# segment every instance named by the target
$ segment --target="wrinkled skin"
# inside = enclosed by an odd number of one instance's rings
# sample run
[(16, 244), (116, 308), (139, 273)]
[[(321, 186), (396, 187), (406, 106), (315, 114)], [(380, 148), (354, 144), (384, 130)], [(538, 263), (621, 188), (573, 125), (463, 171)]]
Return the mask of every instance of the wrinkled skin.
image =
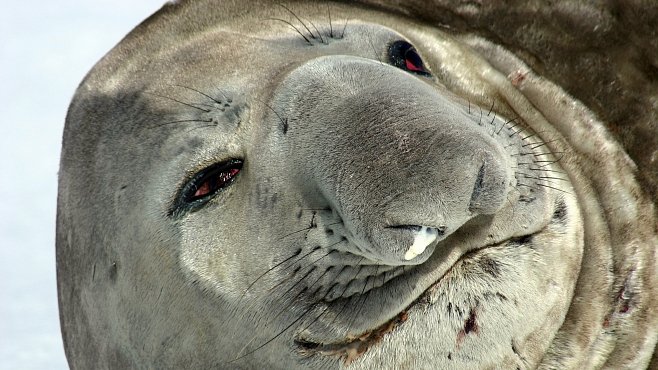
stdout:
[[(79, 87), (69, 110), (64, 136), (58, 199), (57, 256), (61, 319), (67, 357), (72, 368), (298, 368), (642, 368), (649, 367), (658, 334), (655, 198), (655, 135), (635, 147), (638, 132), (657, 132), (648, 120), (656, 110), (627, 108), (633, 122), (610, 119), (624, 115), (623, 101), (602, 93), (574, 98), (558, 85), (577, 95), (605, 77), (606, 68), (594, 68), (578, 89), (571, 70), (562, 72), (553, 62), (564, 40), (548, 32), (542, 44), (537, 38), (545, 12), (530, 31), (500, 35), (515, 23), (508, 17), (494, 17), (495, 8), (378, 2), (367, 5), (297, 2), (280, 4), (198, 1), (167, 5), (135, 30), (95, 66)], [(628, 87), (642, 81), (655, 86), (650, 74), (626, 69), (616, 77)], [(599, 45), (583, 33), (583, 44), (591, 51), (587, 61), (605, 60), (611, 45)], [(414, 255), (408, 252), (425, 231), (431, 236)], [(587, 10), (566, 7), (562, 13), (576, 18)], [(653, 66), (649, 53), (637, 59)]]

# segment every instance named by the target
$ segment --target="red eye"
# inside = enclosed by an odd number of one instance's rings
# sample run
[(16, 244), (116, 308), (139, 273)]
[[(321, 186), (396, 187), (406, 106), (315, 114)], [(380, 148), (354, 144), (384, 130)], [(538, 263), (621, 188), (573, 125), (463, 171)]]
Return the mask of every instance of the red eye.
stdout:
[(430, 76), (429, 72), (425, 66), (422, 59), (411, 44), (403, 40), (400, 40), (393, 43), (389, 46), (389, 57), (391, 64), (401, 69), (417, 74), (425, 76)]
[(180, 202), (185, 205), (200, 204), (209, 199), (214, 195), (231, 184), (233, 180), (241, 170), (243, 164), (242, 160), (233, 159), (228, 161), (219, 163), (211, 166), (199, 172), (184, 186)]
[(192, 200), (198, 199), (206, 196), (226, 186), (228, 182), (232, 180), (241, 170), (238, 168), (230, 168), (225, 171), (214, 173), (202, 183), (196, 190), (192, 198)]
[(414, 72), (418, 72), (425, 73), (427, 72), (424, 67), (421, 59), (419, 55), (413, 49), (409, 49), (405, 54), (405, 65), (407, 70)]

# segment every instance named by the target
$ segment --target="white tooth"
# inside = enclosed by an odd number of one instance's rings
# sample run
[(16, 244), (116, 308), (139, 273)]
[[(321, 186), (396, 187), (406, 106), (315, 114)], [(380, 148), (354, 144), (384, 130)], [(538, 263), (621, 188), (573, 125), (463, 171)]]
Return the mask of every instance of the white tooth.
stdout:
[(405, 260), (410, 260), (423, 253), (428, 245), (429, 245), (436, 239), (438, 235), (438, 231), (434, 228), (427, 228), (426, 226), (422, 226), (420, 230), (416, 235), (414, 241), (412, 245), (407, 251), (404, 256)]

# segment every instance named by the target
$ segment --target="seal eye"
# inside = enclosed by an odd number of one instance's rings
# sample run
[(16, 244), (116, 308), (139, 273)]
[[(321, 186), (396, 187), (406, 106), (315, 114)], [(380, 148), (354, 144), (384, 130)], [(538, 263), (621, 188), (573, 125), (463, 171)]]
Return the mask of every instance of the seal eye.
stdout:
[(210, 199), (217, 193), (231, 184), (233, 180), (242, 169), (243, 160), (233, 159), (228, 161), (215, 164), (202, 170), (193, 177), (184, 187), (182, 191), (179, 204), (183, 206), (189, 206), (196, 207), (201, 205)]
[(429, 76), (431, 75), (424, 65), (422, 59), (411, 44), (403, 40), (399, 40), (392, 43), (389, 47), (389, 55), (390, 63), (395, 66), (406, 71), (425, 76)]

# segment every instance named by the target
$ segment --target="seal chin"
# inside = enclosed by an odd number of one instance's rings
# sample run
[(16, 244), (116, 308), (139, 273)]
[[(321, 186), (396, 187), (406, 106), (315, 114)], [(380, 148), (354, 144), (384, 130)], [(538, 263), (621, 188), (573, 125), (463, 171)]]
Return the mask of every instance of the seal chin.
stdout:
[(392, 331), (409, 318), (406, 310), (404, 310), (385, 323), (371, 330), (365, 332), (358, 336), (347, 338), (343, 340), (332, 343), (318, 343), (297, 337), (294, 341), (297, 347), (298, 352), (303, 356), (311, 356), (317, 354), (325, 356), (333, 356), (343, 358), (346, 366), (347, 365), (364, 353), (371, 347), (381, 341), (384, 336)]

